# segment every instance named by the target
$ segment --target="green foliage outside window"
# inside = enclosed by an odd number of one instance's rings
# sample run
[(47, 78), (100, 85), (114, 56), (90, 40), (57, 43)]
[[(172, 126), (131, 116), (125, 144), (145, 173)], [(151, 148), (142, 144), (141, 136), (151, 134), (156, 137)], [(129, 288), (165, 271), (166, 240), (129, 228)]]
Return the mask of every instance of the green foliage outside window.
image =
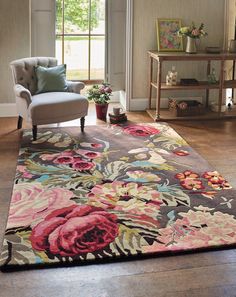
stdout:
[[(90, 2), (89, 0), (65, 0), (64, 22), (65, 26), (65, 32), (72, 33), (78, 31), (88, 31), (89, 28)], [(99, 16), (101, 19), (100, 10), (100, 0), (91, 0), (91, 13), (90, 26), (91, 30), (99, 26)], [(59, 35), (62, 31), (62, 0), (56, 0), (56, 12), (57, 18), (56, 27), (56, 31)]]

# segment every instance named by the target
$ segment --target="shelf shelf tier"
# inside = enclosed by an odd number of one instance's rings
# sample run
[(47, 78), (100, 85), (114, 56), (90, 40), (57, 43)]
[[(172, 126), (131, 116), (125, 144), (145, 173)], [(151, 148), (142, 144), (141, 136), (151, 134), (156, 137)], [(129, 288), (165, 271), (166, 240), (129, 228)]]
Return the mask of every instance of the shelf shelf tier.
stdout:
[(208, 119), (215, 120), (229, 118), (236, 118), (236, 107), (231, 110), (221, 113), (221, 117), (219, 118), (218, 114), (219, 113), (207, 110), (206, 109), (206, 113), (202, 115), (190, 116), (178, 117), (174, 117), (172, 113), (167, 109), (162, 109), (161, 111), (161, 115), (158, 119), (155, 109), (150, 109), (146, 110), (147, 112), (156, 122), (161, 121), (175, 121), (192, 120), (204, 120)]
[[(220, 87), (221, 86), (217, 83), (218, 84), (210, 84), (206, 81), (198, 81), (200, 82), (196, 85), (179, 85), (181, 84), (173, 85), (166, 85), (166, 83), (161, 83), (161, 90), (180, 90), (197, 89), (204, 89), (202, 90), (211, 89), (219, 89)], [(236, 81), (230, 80), (224, 82), (223, 87), (224, 89), (231, 88), (236, 88)], [(153, 87), (157, 89), (158, 88), (157, 83), (152, 82), (151, 84)]]

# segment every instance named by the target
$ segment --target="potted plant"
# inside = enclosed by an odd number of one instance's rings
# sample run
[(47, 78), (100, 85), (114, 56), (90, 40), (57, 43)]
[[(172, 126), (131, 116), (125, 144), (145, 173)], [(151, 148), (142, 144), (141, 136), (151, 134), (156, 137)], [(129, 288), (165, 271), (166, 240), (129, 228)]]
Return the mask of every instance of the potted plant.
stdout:
[(110, 100), (110, 96), (112, 95), (112, 90), (109, 83), (104, 83), (101, 85), (93, 85), (88, 91), (88, 100), (93, 101), (94, 101), (96, 108), (97, 119), (106, 120), (107, 110), (108, 108), (108, 104)]
[(193, 22), (191, 26), (183, 27), (181, 27), (177, 32), (179, 36), (187, 36), (187, 41), (186, 52), (189, 53), (195, 53), (197, 52), (196, 43), (196, 39), (200, 39), (200, 37), (208, 35), (207, 34), (204, 30), (204, 25), (202, 22), (201, 25), (198, 27), (197, 28)]

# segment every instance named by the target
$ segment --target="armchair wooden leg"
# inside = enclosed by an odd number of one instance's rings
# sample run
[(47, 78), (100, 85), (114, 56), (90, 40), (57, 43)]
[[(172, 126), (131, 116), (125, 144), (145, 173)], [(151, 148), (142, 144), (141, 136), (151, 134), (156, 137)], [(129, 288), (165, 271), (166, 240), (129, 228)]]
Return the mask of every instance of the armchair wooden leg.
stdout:
[(85, 121), (85, 117), (83, 117), (80, 119), (81, 129), (82, 134), (84, 131)]
[(17, 129), (21, 129), (22, 127), (23, 118), (20, 116), (18, 118)]
[(32, 131), (33, 135), (33, 140), (36, 141), (37, 139), (37, 125), (33, 125)]

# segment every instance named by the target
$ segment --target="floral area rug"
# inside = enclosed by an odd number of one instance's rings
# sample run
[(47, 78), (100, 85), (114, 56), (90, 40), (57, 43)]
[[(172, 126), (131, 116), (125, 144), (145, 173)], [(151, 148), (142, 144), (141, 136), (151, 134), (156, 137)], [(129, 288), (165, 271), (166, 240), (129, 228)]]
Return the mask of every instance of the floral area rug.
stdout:
[(143, 255), (157, 255), (167, 252), (183, 252), (203, 249), (236, 246), (236, 209), (235, 192), (227, 181), (203, 159), (168, 125), (161, 123), (152, 124), (120, 126), (87, 126), (85, 134), (81, 134), (77, 128), (43, 130), (39, 130), (37, 141), (33, 142), (31, 132), (25, 130), (19, 156), (17, 169), (1, 257), (2, 269), (34, 265), (40, 266), (76, 263), (83, 263), (94, 260), (104, 260)]

